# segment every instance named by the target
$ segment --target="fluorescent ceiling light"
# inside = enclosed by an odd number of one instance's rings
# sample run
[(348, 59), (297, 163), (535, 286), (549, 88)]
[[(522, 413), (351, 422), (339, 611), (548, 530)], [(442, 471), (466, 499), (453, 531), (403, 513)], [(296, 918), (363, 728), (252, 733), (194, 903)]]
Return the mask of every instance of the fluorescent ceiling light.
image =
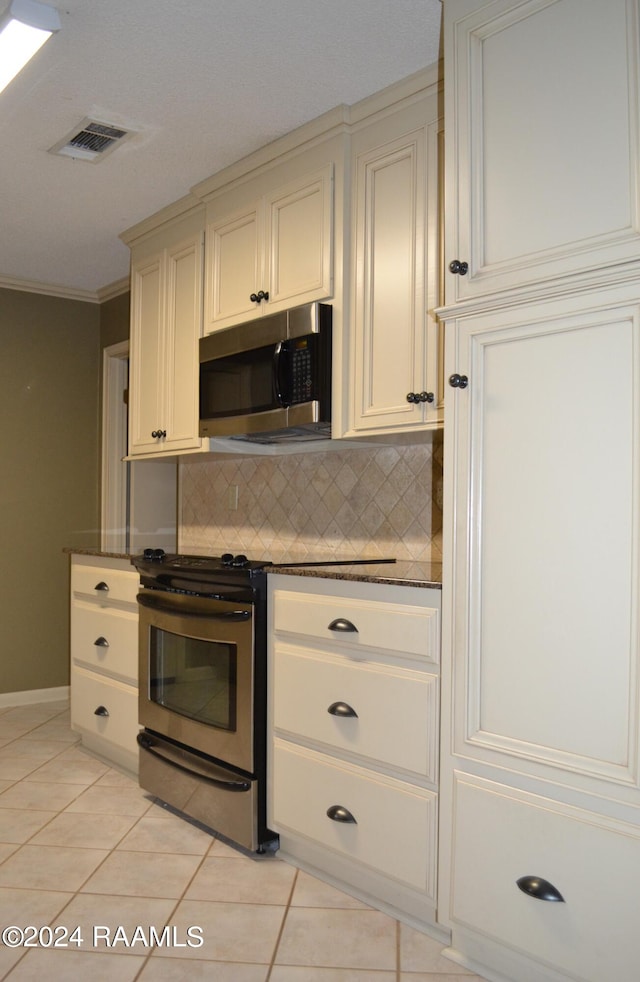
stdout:
[(0, 20), (0, 92), (5, 88), (53, 33), (60, 29), (61, 25), (57, 10), (35, 0), (12, 0), (9, 9)]

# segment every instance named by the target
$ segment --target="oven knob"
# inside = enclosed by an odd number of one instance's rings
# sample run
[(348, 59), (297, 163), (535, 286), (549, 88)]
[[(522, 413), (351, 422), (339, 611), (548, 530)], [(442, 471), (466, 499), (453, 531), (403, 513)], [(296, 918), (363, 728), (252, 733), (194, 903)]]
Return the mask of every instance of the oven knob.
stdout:
[(248, 565), (248, 560), (246, 555), (242, 554), (239, 554), (232, 558), (232, 563), (230, 564), (236, 567), (244, 567)]
[(221, 563), (225, 566), (229, 566), (232, 564), (234, 557), (232, 553), (224, 553), (221, 557)]

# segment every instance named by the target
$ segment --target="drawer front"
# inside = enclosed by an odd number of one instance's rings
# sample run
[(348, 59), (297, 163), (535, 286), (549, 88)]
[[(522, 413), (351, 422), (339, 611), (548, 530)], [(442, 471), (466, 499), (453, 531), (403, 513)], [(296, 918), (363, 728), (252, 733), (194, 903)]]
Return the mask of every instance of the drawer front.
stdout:
[[(81, 669), (74, 669), (71, 674), (71, 718), (73, 727), (84, 731), (137, 756), (138, 710), (138, 694), (136, 688), (86, 672)], [(106, 709), (106, 714), (100, 713), (96, 714), (96, 709)]]
[[(452, 914), (455, 921), (567, 973), (570, 977), (591, 982), (614, 979), (618, 982), (638, 982), (637, 932), (640, 873), (640, 829), (617, 822), (606, 828), (590, 813), (472, 777), (458, 777), (455, 790), (455, 861), (452, 871)], [(544, 878), (559, 891), (565, 902), (542, 900), (521, 891), (516, 882), (525, 877)]]
[(428, 660), (437, 664), (439, 660), (439, 611), (434, 608), (424, 608), (402, 604), (308, 595), (287, 591), (276, 591), (274, 598), (274, 629), (279, 632), (291, 632), (322, 642), (330, 641), (350, 649), (367, 648)]
[[(284, 645), (275, 644), (274, 727), (326, 744), (335, 749), (360, 755), (389, 766), (409, 770), (433, 783), (437, 781), (438, 716), (438, 680), (437, 676), (369, 663), (349, 662), (346, 657), (310, 653), (302, 655)], [(356, 715), (343, 715), (351, 709)]]
[[(277, 831), (290, 830), (393, 878), (431, 897), (435, 898), (435, 853), (437, 810), (437, 796), (423, 789), (377, 775), (361, 768), (334, 761), (328, 757), (276, 740), (273, 764), (273, 826)], [(354, 824), (334, 820), (326, 813), (337, 806), (347, 810), (357, 819)]]
[(97, 609), (91, 603), (84, 604), (76, 601), (72, 606), (71, 619), (71, 650), (74, 663), (83, 664), (85, 668), (111, 674), (137, 685), (138, 675), (138, 613), (126, 610), (106, 609)]
[(139, 576), (135, 570), (117, 570), (95, 566), (73, 566), (71, 584), (73, 596), (92, 597), (101, 604), (107, 605), (114, 602), (135, 604), (139, 586)]

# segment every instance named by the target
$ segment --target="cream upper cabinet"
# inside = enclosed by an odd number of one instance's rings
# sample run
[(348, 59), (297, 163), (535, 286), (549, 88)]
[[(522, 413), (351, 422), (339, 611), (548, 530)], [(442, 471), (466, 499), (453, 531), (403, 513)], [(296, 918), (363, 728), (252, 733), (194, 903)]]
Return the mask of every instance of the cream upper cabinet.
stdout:
[(447, 304), (509, 290), (524, 289), (635, 260), (640, 253), (638, 175), (640, 168), (638, 112), (638, 0), (530, 0), (444, 0), (446, 176), (445, 199), (445, 291)]
[(352, 209), (351, 343), (349, 357), (348, 388), (351, 393), (347, 434), (425, 430), (441, 424), (442, 414), (439, 362), (439, 329), (432, 312), (438, 301), (439, 274), (438, 235), (438, 165), (439, 133), (437, 85), (433, 84), (426, 91), (357, 128), (353, 134), (351, 165)]
[(252, 196), (253, 187), (230, 189), (207, 206), (205, 283), (205, 333), (221, 329), (263, 314), (331, 297), (333, 288), (333, 166), (329, 164), (313, 173), (309, 173), (256, 197)]
[(131, 367), (129, 413), (129, 456), (154, 456), (201, 448), (198, 430), (198, 345), (202, 324), (202, 209), (199, 214), (152, 236), (132, 251), (131, 284)]

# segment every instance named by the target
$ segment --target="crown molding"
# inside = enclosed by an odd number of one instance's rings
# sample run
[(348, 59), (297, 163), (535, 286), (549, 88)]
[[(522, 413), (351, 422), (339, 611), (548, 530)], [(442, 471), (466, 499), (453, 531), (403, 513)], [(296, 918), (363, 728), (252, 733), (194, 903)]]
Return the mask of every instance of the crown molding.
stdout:
[(0, 289), (4, 289), (43, 295), (64, 299), (100, 304), (112, 299), (129, 291), (130, 287), (130, 282), (128, 277), (119, 280), (96, 291), (92, 291), (8, 277), (0, 276)]
[(99, 303), (103, 303), (129, 292), (130, 290), (130, 279), (128, 276), (107, 285), (96, 292), (96, 296)]
[(46, 295), (61, 298), (93, 303), (99, 303), (97, 292), (74, 288), (9, 277), (0, 276), (0, 288), (17, 291)]

